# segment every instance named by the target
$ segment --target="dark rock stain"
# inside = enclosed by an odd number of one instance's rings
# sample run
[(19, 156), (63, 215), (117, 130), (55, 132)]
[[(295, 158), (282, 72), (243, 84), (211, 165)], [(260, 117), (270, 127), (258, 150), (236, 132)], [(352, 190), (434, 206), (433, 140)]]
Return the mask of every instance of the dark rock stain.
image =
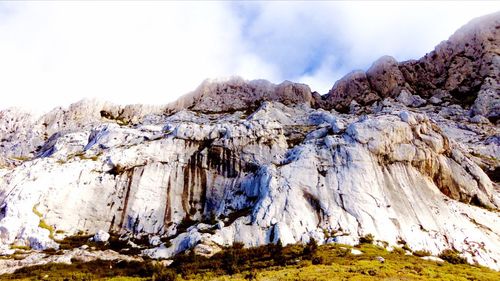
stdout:
[(119, 228), (122, 229), (125, 218), (126, 210), (127, 212), (128, 203), (132, 181), (133, 175), (133, 170), (128, 170), (126, 171), (127, 177), (127, 184), (125, 196), (123, 205), (122, 212), (119, 225)]
[(170, 177), (167, 182), (166, 200), (164, 216), (164, 223), (165, 225), (170, 222), (171, 222), (172, 218), (171, 209), (171, 181)]

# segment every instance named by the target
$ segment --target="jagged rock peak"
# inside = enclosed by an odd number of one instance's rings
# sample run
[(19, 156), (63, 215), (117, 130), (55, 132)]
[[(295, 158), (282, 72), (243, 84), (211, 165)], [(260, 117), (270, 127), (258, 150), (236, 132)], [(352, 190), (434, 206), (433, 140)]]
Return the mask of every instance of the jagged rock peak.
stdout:
[(236, 76), (225, 79), (207, 79), (194, 91), (182, 97), (177, 101), (166, 107), (171, 111), (177, 111), (181, 109), (186, 109), (203, 112), (210, 113), (230, 112), (238, 110), (257, 109), (263, 101), (277, 101), (286, 105), (299, 104), (303, 103), (310, 105), (315, 105), (315, 100), (314, 95), (308, 85), (286, 81), (279, 84), (274, 84), (266, 80), (246, 80)]
[(471, 21), (453, 34), (448, 40), (441, 43), (434, 50), (418, 60), (411, 60), (398, 63), (395, 59), (389, 56), (384, 56), (375, 62), (366, 72), (362, 71), (351, 72), (335, 83), (327, 95), (323, 96), (319, 104), (325, 108), (334, 108), (338, 110), (347, 112), (350, 105), (354, 100), (357, 104), (367, 105), (388, 97), (396, 97), (404, 90), (408, 93), (415, 94), (423, 98), (438, 100), (438, 96), (450, 96), (452, 102), (471, 108), (470, 115), (483, 115), (495, 123), (500, 115), (500, 89), (498, 82), (500, 75), (500, 58), (499, 54), (500, 42), (500, 11)]
[(110, 122), (124, 125), (129, 124), (137, 124), (145, 116), (152, 114), (160, 114), (164, 112), (164, 106), (150, 105), (118, 105), (108, 102), (95, 99), (84, 99), (67, 107), (57, 107), (49, 112), (42, 115), (32, 112), (17, 108), (9, 108), (4, 110), (0, 110), (0, 134), (2, 137), (0, 140), (0, 165), (9, 166), (18, 162), (18, 159), (29, 159), (35, 156), (50, 137), (61, 132), (69, 132), (81, 129), (88, 129), (96, 126), (104, 122)]

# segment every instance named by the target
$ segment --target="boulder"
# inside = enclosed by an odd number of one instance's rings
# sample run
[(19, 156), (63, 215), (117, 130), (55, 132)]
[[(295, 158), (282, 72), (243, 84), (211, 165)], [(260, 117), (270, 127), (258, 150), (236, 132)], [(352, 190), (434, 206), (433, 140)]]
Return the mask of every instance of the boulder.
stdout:
[(500, 116), (500, 93), (499, 95), (500, 88), (498, 89), (487, 89), (479, 91), (478, 95), (473, 104), (471, 110), (473, 115), (480, 115), (497, 120)]
[(379, 99), (378, 95), (373, 92), (365, 72), (361, 71), (353, 71), (336, 82), (325, 98), (326, 103), (325, 107), (329, 108), (333, 108), (337, 110), (343, 110), (349, 106), (352, 101), (363, 104), (369, 104)]
[(429, 261), (432, 261), (440, 263), (444, 263), (445, 261), (438, 257), (432, 256), (423, 256), (425, 257), (421, 257), (421, 259)]
[(367, 70), (366, 75), (372, 88), (379, 96), (383, 98), (388, 97), (393, 97), (397, 95), (404, 88), (405, 84), (405, 79), (402, 73), (399, 69), (398, 63), (393, 57), (389, 56), (383, 56), (373, 63), (371, 67)]
[(110, 236), (110, 234), (102, 230), (98, 230), (94, 235), (93, 237), (93, 241), (96, 242), (107, 242), (109, 240)]
[(161, 244), (162, 242), (160, 237), (155, 235), (156, 236), (151, 236), (149, 239), (149, 244), (152, 246), (157, 246)]
[(488, 124), (489, 122), (489, 120), (485, 117), (481, 115), (475, 115), (474, 117), (470, 118), (470, 122), (478, 124)]
[(355, 249), (351, 248), (350, 253), (353, 255), (362, 255), (363, 253), (362, 251)]
[(426, 100), (417, 95), (413, 95), (405, 89), (402, 89), (396, 100), (406, 106), (411, 107), (418, 107), (422, 106), (426, 104)]

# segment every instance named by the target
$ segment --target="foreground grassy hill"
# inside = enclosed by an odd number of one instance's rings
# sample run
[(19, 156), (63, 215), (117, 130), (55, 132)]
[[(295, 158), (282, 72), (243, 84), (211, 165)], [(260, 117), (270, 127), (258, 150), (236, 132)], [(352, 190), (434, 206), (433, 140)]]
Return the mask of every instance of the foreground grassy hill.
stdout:
[[(367, 243), (354, 247), (336, 244), (317, 246), (314, 242), (307, 245), (294, 245), (283, 247), (279, 245), (270, 245), (256, 248), (244, 249), (238, 244), (209, 258), (189, 254), (179, 255), (169, 267), (165, 267), (154, 261), (135, 262), (105, 261), (96, 261), (84, 263), (76, 262), (70, 265), (52, 264), (23, 268), (12, 274), (0, 276), (0, 280), (112, 280), (116, 281), (165, 280), (328, 280), (490, 280), (500, 280), (500, 273), (481, 266), (465, 264), (463, 260), (450, 250), (440, 256), (448, 261), (442, 262), (428, 261), (418, 257), (427, 253), (418, 251), (411, 255), (406, 255), (402, 248), (389, 252), (383, 248)], [(357, 255), (352, 253), (352, 249), (362, 251)]]

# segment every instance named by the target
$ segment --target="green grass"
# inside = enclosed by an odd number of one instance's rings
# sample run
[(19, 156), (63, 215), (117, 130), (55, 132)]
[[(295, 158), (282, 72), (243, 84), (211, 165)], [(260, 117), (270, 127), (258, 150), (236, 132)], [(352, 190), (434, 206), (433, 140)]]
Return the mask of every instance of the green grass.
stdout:
[(27, 251), (32, 249), (28, 246), (24, 245), (10, 245), (10, 248), (13, 249), (18, 250), (22, 250)]
[(88, 156), (84, 153), (86, 152), (80, 152), (73, 155), (70, 155), (68, 158), (78, 157), (79, 158), (82, 160), (88, 160), (97, 161), (100, 155), (94, 155)]
[[(284, 247), (273, 245), (244, 249), (238, 243), (234, 247), (226, 249), (209, 258), (187, 254), (178, 255), (173, 263), (168, 269), (155, 264), (151, 261), (137, 262), (110, 261), (76, 262), (72, 265), (52, 264), (24, 268), (13, 274), (0, 276), (0, 280), (40, 280), (47, 274), (49, 280), (96, 280), (131, 281), (154, 280), (316, 280), (453, 280), (500, 280), (500, 273), (484, 267), (466, 264), (439, 263), (425, 260), (415, 256), (406, 256), (399, 251), (395, 252), (389, 252), (382, 248), (371, 244), (362, 244), (355, 248), (363, 251), (362, 255), (350, 255), (351, 246), (332, 244), (315, 247), (314, 246), (292, 245)], [(386, 260), (382, 263), (374, 258), (381, 255)]]
[(138, 281), (149, 280), (148, 278), (134, 277), (119, 276), (119, 277), (104, 278), (103, 280), (108, 281)]
[[(389, 252), (382, 248), (368, 244), (361, 244), (358, 249), (365, 254), (358, 256), (350, 255), (349, 246), (336, 245), (335, 244), (320, 246), (313, 256), (312, 260), (319, 260), (321, 264), (315, 264), (311, 261), (303, 259), (296, 264), (291, 260), (287, 259), (287, 266), (271, 266), (257, 269), (256, 280), (377, 280), (500, 280), (500, 273), (483, 267), (465, 264), (456, 265), (448, 263), (440, 263), (423, 260), (419, 257)], [(182, 280), (247, 280), (252, 269), (242, 267), (246, 269), (232, 276), (224, 274), (220, 276), (210, 271), (188, 275)], [(290, 254), (300, 252), (295, 246), (284, 248), (285, 256), (290, 256)], [(385, 258), (384, 264), (373, 258), (380, 256)], [(260, 263), (255, 263), (256, 267)]]
[[(111, 280), (149, 280), (145, 278), (152, 277), (154, 273), (158, 271), (157, 267), (148, 262), (105, 261), (100, 260), (83, 263), (75, 260), (71, 265), (63, 264), (49, 264), (38, 266), (27, 267), (19, 269), (13, 274), (9, 274), (0, 276), (0, 280), (53, 280), (57, 281), (68, 280), (105, 280), (111, 278)], [(116, 278), (121, 277), (121, 279)]]

